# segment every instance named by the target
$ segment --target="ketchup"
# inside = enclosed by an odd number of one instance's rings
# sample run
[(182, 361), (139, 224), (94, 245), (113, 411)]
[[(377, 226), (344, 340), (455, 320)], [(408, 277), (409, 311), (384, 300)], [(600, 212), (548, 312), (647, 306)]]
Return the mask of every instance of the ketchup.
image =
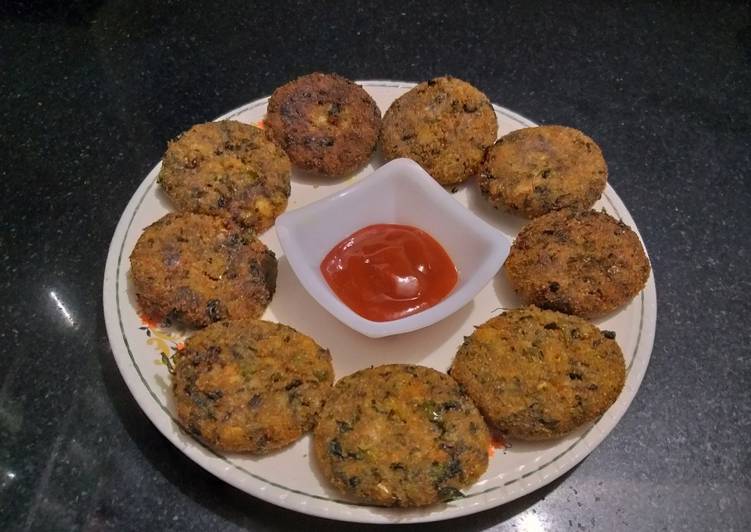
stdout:
[(391, 224), (376, 224), (360, 229), (340, 242), (326, 255), (320, 266), (322, 274), (334, 292), (347, 306), (366, 319), (379, 322), (395, 320), (419, 312), (435, 305), (451, 292), (458, 279), (456, 267), (442, 246), (426, 232), (412, 226)]

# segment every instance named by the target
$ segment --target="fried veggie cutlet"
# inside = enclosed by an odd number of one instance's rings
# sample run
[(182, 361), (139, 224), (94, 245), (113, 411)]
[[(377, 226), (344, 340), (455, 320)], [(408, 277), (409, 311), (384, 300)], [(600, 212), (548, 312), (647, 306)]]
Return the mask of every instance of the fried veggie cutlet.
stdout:
[(510, 436), (527, 440), (545, 440), (559, 437), (599, 417), (611, 406), (624, 386), (625, 376), (624, 358), (612, 332), (601, 330), (580, 318), (531, 306), (506, 312), (477, 327), (460, 347), (449, 373), (461, 384), (491, 425)]
[(276, 89), (269, 100), (266, 122), (273, 137), (286, 152), (294, 165), (317, 174), (333, 177), (347, 175), (359, 169), (367, 163), (376, 146), (381, 126), (381, 114), (375, 102), (362, 87), (339, 75), (316, 72), (296, 79)]
[(556, 210), (567, 208), (589, 209), (601, 195), (607, 183), (607, 167), (600, 148), (593, 140), (578, 130), (562, 126), (551, 125), (521, 129), (507, 134), (488, 149), (480, 173), (479, 186), (482, 193), (494, 206), (531, 218)]
[(229, 219), (190, 213), (170, 213), (145, 229), (136, 244), (130, 257), (131, 273), (140, 307), (147, 316), (156, 321), (168, 318), (190, 327), (202, 327), (223, 319), (257, 318), (261, 315), (272, 298), (276, 286), (277, 262), (274, 253), (255, 237), (252, 230), (240, 227)]
[(314, 427), (318, 414), (331, 390), (334, 375), (330, 353), (307, 336), (286, 325), (257, 320), (236, 320), (217, 322), (191, 336), (176, 355), (173, 383), (173, 389), (179, 419), (188, 431), (215, 450), (246, 452), (262, 455), (289, 445)]
[(196, 125), (169, 143), (157, 181), (179, 210), (204, 214), (229, 216), (242, 225), (253, 228), (258, 234), (271, 226), (278, 215), (284, 211), (291, 191), (290, 184), (291, 164), (286, 154), (257, 127), (235, 121), (227, 120)]
[(566, 210), (553, 212), (537, 218), (525, 225), (517, 236), (502, 268), (513, 289), (526, 303), (584, 317), (596, 317), (612, 311), (628, 302), (643, 289), (650, 273), (650, 265), (637, 234), (622, 222), (603, 212)]
[(420, 164), (436, 181), (445, 186), (461, 183), (476, 173), (487, 149), (495, 141), (497, 133), (497, 120), (495, 112), (487, 96), (465, 81), (448, 76), (421, 83), (394, 101), (385, 114), (380, 142), (382, 152), (387, 160), (403, 157), (411, 158)]
[(341, 492), (359, 501), (381, 506), (422, 506), (453, 498), (477, 480), (487, 468), (489, 439), (488, 429), (477, 409), (452, 378), (433, 369), (419, 366), (395, 364), (366, 369), (341, 379), (336, 385), (322, 412), (314, 434), (315, 458), (324, 476)]

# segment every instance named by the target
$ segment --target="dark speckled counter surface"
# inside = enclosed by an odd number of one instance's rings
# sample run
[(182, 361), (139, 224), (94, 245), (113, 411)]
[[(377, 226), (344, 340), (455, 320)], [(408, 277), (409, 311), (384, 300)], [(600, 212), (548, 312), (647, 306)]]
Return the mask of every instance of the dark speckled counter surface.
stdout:
[(448, 72), (483, 89), (493, 101), (541, 123), (560, 123), (580, 128), (600, 142), (609, 163), (611, 183), (632, 213), (651, 255), (657, 282), (658, 323), (652, 360), (639, 393), (619, 425), (589, 457), (561, 479), (513, 503), (461, 519), (417, 527), (432, 530), (751, 530), (751, 297), (751, 15), (748, 2), (651, 3), (619, 8), (595, 2), (452, 2), (440, 7), (403, 1), (380, 5), (347, 3), (157, 2), (5, 2), (0, 9), (0, 398), (0, 530), (226, 530), (259, 529), (360, 530), (362, 526), (328, 521), (280, 509), (236, 490), (196, 466), (155, 430), (132, 398), (116, 368), (104, 328), (101, 287), (107, 248), (120, 214), (143, 177), (161, 157), (167, 138), (269, 92), (290, 78), (313, 70), (336, 71), (350, 78), (421, 80)]

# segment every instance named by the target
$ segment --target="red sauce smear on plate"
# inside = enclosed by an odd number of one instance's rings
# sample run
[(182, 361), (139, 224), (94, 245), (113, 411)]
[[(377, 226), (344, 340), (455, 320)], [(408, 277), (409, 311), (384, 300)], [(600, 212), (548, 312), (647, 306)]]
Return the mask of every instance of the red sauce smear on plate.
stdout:
[(439, 243), (426, 232), (412, 226), (391, 224), (376, 224), (360, 229), (340, 242), (326, 255), (320, 266), (322, 274), (334, 292), (347, 306), (366, 319), (379, 322), (395, 320), (414, 314), (435, 305), (451, 292), (458, 280), (458, 273), (450, 257)]
[(490, 430), (491, 440), (491, 447), (497, 449), (501, 449), (510, 448), (511, 446), (507, 441), (502, 433), (496, 430), (492, 429)]

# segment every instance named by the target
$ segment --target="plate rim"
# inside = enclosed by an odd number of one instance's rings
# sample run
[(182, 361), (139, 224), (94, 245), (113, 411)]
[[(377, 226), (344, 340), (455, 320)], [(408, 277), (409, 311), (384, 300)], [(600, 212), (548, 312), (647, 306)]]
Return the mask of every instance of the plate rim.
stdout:
[[(477, 497), (474, 503), (454, 506), (446, 505), (450, 512), (435, 511), (435, 506), (412, 510), (379, 508), (326, 497), (320, 497), (279, 485), (257, 476), (194, 440), (188, 446), (173, 436), (176, 421), (169, 414), (165, 418), (158, 400), (149, 400), (153, 393), (136, 366), (127, 338), (121, 332), (119, 297), (119, 268), (130, 227), (140, 205), (155, 182), (154, 178), (161, 166), (161, 160), (146, 175), (129, 200), (119, 219), (108, 249), (103, 282), (103, 310), (108, 338), (113, 356), (123, 379), (137, 404), (159, 431), (174, 445), (190, 459), (211, 474), (250, 495), (286, 509), (324, 518), (352, 522), (389, 524), (439, 521), (456, 518), (501, 506), (540, 488), (560, 477), (579, 463), (602, 442), (620, 421), (638, 392), (650, 361), (655, 337), (657, 304), (654, 271), (651, 271), (647, 284), (640, 293), (641, 311), (639, 334), (629, 369), (638, 371), (633, 376), (633, 390), (624, 402), (611, 406), (607, 426), (603, 427), (598, 419), (567, 448), (545, 464), (510, 482), (473, 494), (460, 502)], [(609, 182), (603, 195), (618, 216), (627, 220), (640, 239), (647, 255), (646, 246), (630, 213)], [(233, 475), (227, 467), (219, 469), (206, 456), (204, 451), (256, 479), (269, 483), (271, 490), (264, 487), (260, 489)], [(417, 83), (389, 80), (355, 81), (362, 86), (409, 89)], [(231, 118), (266, 102), (269, 97), (264, 96), (224, 113), (215, 120)], [(495, 111), (519, 123), (533, 126), (538, 125), (523, 116), (502, 106), (492, 104)], [(502, 500), (487, 499), (488, 492), (515, 483), (519, 485)], [(287, 495), (291, 493), (316, 500), (321, 498), (335, 506), (323, 507), (302, 503)], [(539, 479), (537, 474), (567, 454), (568, 459)], [(127, 356), (118, 355), (115, 349), (125, 350)], [(275, 490), (283, 490), (283, 493), (267, 493)], [(640, 364), (635, 364), (638, 355)], [(362, 512), (364, 508), (372, 512)]]

